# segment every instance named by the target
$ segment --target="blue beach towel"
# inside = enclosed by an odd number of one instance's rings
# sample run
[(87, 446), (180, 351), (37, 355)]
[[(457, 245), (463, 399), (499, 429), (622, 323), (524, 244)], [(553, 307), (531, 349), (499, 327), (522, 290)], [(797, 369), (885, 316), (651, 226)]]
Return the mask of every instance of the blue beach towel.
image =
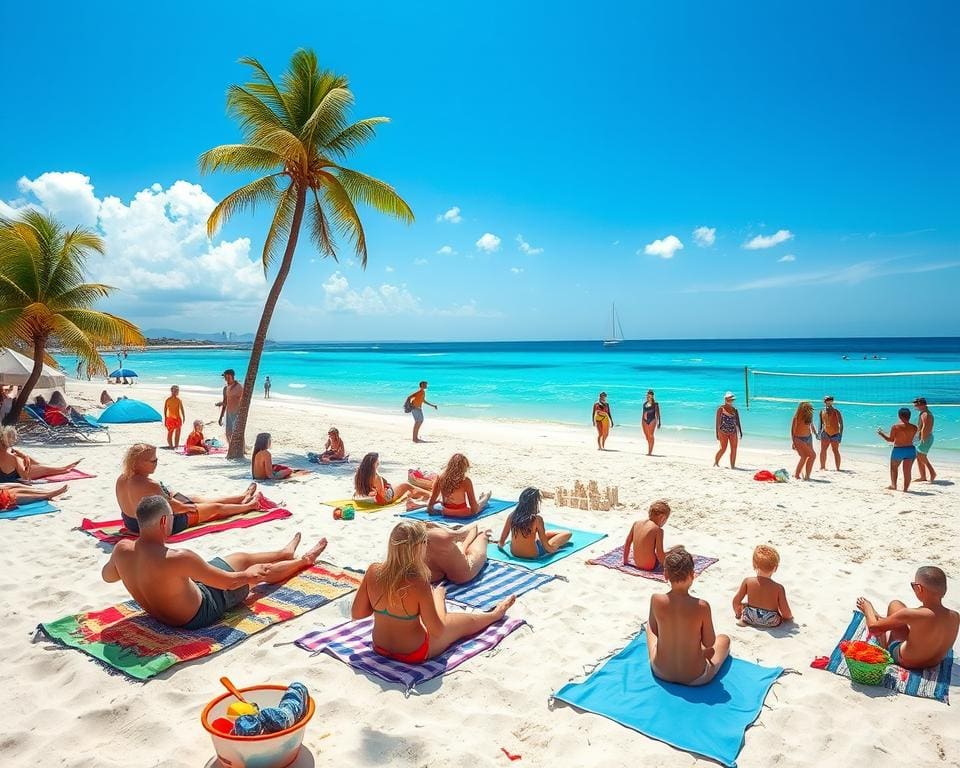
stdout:
[(706, 757), (732, 768), (743, 745), (745, 731), (758, 717), (768, 691), (783, 671), (782, 667), (768, 668), (731, 657), (726, 660), (714, 680), (705, 686), (693, 687), (664, 682), (653, 677), (649, 663), (645, 628), (621, 651), (606, 662), (582, 682), (566, 684), (553, 697), (582, 710), (603, 716), (652, 738), (682, 750)]
[(447, 525), (462, 524), (469, 524), (486, 517), (491, 516), (512, 508), (517, 504), (516, 500), (512, 501), (497, 499), (490, 499), (487, 506), (479, 514), (468, 517), (451, 517), (438, 514), (429, 514), (425, 508), (418, 510), (404, 513), (399, 516), (415, 520), (436, 522)]
[(476, 577), (468, 583), (461, 585), (445, 582), (447, 599), (468, 606), (486, 610), (492, 609), (502, 600), (511, 595), (518, 596), (541, 586), (556, 578), (554, 575), (533, 573), (526, 569), (521, 569), (494, 562), (487, 562)]
[[(952, 650), (938, 666), (918, 671), (910, 670), (897, 665), (889, 665), (881, 684), (886, 689), (922, 698), (929, 698), (949, 704), (949, 692), (955, 664)], [(866, 638), (867, 629), (864, 615), (856, 609), (844, 634), (831, 654), (826, 670), (845, 677), (850, 678), (847, 666), (839, 647), (839, 642), (854, 640), (862, 640)], [(960, 670), (956, 678), (960, 681)]]
[(61, 511), (47, 500), (41, 500), (28, 503), (22, 503), (12, 509), (0, 512), (0, 520), (6, 520)]
[(494, 542), (489, 543), (487, 553), (488, 559), (503, 562), (533, 570), (542, 568), (566, 557), (606, 537), (607, 533), (580, 530), (565, 526), (552, 525), (544, 520), (545, 530), (566, 530), (572, 533), (570, 541), (558, 551), (545, 557), (534, 560), (514, 557), (509, 551), (509, 539), (504, 546), (505, 551), (501, 551)]

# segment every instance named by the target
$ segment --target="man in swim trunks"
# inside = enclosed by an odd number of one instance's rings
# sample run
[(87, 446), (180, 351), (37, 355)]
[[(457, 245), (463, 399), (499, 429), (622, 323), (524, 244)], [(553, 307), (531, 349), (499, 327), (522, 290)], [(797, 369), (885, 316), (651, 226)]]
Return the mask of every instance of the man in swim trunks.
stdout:
[(419, 438), (419, 432), (423, 422), (423, 412), (422, 408), (424, 404), (431, 406), (436, 410), (438, 406), (425, 400), (428, 381), (420, 381), (418, 390), (408, 396), (406, 403), (413, 418), (414, 422), (412, 437), (414, 443), (422, 442)]
[(236, 380), (234, 369), (226, 369), (222, 375), (226, 383), (223, 389), (220, 414), (218, 424), (225, 427), (226, 440), (228, 444), (234, 431), (243, 394), (243, 385)]
[(491, 532), (487, 530), (480, 532), (476, 524), (458, 531), (453, 531), (443, 526), (427, 522), (427, 546), (425, 560), (430, 572), (430, 580), (435, 583), (445, 578), (456, 584), (464, 584), (476, 577), (487, 561), (487, 545), (491, 537)]
[(167, 499), (173, 511), (172, 520), (173, 528), (172, 533), (179, 533), (198, 524), (260, 509), (262, 495), (258, 493), (256, 483), (252, 483), (244, 494), (216, 499), (190, 498), (173, 492), (149, 476), (156, 470), (158, 460), (155, 446), (143, 443), (137, 443), (130, 447), (124, 456), (122, 472), (116, 481), (115, 490), (125, 527), (132, 533), (140, 532), (135, 510), (141, 500), (147, 496), (160, 495)]
[(919, 481), (925, 481), (934, 482), (937, 475), (930, 462), (928, 456), (934, 442), (934, 416), (928, 408), (926, 398), (919, 397), (914, 400), (914, 407), (919, 413), (918, 423), (919, 429), (918, 436), (919, 442), (917, 446), (917, 464), (919, 472)]
[(821, 442), (820, 457), (820, 470), (826, 470), (826, 462), (828, 449), (832, 449), (835, 462), (836, 471), (840, 471), (841, 458), (839, 449), (843, 430), (843, 420), (841, 412), (834, 407), (834, 396), (825, 396), (824, 401), (824, 406), (819, 415), (819, 434)]
[(216, 622), (229, 610), (241, 604), (248, 596), (250, 587), (263, 582), (271, 584), (280, 583), (313, 565), (328, 543), (323, 538), (310, 550), (298, 558), (295, 553), (301, 537), (299, 533), (283, 548), (274, 552), (252, 553), (237, 553), (205, 561), (193, 551), (169, 549), (165, 542), (173, 530), (174, 515), (168, 502), (161, 496), (153, 495), (142, 498), (135, 510), (141, 534), (136, 540), (124, 539), (117, 543), (102, 573), (102, 579), (110, 584), (121, 580), (129, 593), (150, 616), (167, 625), (192, 630), (203, 628)]
[(892, 426), (888, 435), (878, 428), (877, 432), (885, 441), (893, 443), (890, 461), (890, 467), (891, 483), (888, 490), (897, 490), (897, 478), (899, 467), (903, 464), (903, 491), (907, 493), (911, 480), (911, 471), (917, 452), (913, 442), (917, 432), (917, 427), (910, 422), (911, 412), (909, 408), (902, 408), (897, 412), (900, 422)]
[(181, 431), (185, 418), (185, 414), (183, 404), (179, 397), (179, 387), (175, 385), (171, 387), (171, 395), (165, 400), (164, 407), (164, 418), (167, 435), (168, 448), (175, 449), (179, 444)]
[(947, 577), (942, 569), (932, 566), (924, 566), (917, 570), (914, 581), (911, 586), (921, 605), (916, 608), (907, 608), (903, 602), (895, 600), (890, 603), (885, 617), (877, 614), (871, 602), (864, 597), (858, 598), (856, 605), (864, 614), (868, 629), (890, 653), (895, 663), (908, 669), (921, 670), (940, 664), (952, 648), (957, 638), (960, 627), (960, 614), (943, 606), (942, 601), (947, 589)]

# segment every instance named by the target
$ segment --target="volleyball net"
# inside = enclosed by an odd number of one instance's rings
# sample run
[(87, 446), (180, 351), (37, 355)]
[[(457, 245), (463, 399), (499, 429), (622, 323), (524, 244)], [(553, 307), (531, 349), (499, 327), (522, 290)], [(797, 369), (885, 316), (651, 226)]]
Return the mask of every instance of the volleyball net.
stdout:
[(931, 408), (960, 407), (960, 370), (865, 373), (838, 373), (824, 374), (763, 371), (746, 369), (746, 398), (748, 407), (751, 402), (782, 402), (795, 403), (806, 400), (816, 403), (829, 395), (834, 397), (837, 405), (888, 407), (909, 406), (917, 397), (924, 397)]

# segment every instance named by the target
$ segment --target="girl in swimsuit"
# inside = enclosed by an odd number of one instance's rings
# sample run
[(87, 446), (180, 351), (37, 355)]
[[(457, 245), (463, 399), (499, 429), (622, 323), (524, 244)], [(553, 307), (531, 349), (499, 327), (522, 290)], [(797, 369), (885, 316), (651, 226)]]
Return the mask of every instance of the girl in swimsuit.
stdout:
[(357, 469), (354, 479), (355, 488), (354, 499), (372, 501), (378, 505), (387, 505), (407, 497), (427, 502), (431, 493), (405, 482), (394, 487), (379, 474), (379, 454), (371, 452), (365, 455)]
[(420, 664), (443, 653), (456, 642), (480, 632), (501, 619), (516, 600), (512, 595), (499, 603), (493, 611), (486, 613), (447, 612), (445, 597), (447, 591), (443, 586), (431, 587), (430, 572), (425, 560), (427, 545), (427, 527), (420, 521), (404, 520), (391, 531), (385, 562), (372, 563), (365, 572), (352, 606), (352, 619), (357, 620), (373, 616), (372, 638), (374, 651), (382, 656), (410, 664)]
[(319, 456), (320, 463), (341, 462), (347, 458), (344, 443), (340, 436), (337, 428), (331, 427), (328, 431), (328, 439), (323, 452)]
[(538, 488), (528, 487), (521, 492), (516, 508), (507, 518), (497, 546), (503, 551), (508, 535), (510, 539), (510, 552), (514, 557), (528, 559), (540, 559), (555, 552), (568, 543), (572, 535), (570, 531), (558, 530), (546, 530), (544, 522), (539, 513), (541, 496)]
[(254, 480), (283, 480), (289, 478), (293, 471), (290, 467), (284, 465), (272, 463), (272, 455), (269, 449), (272, 444), (271, 435), (267, 433), (259, 433), (256, 438), (251, 461), (251, 469)]
[[(431, 514), (441, 514), (447, 517), (458, 517), (463, 518), (475, 516), (485, 509), (491, 496), (490, 492), (483, 493), (478, 499), (475, 495), (474, 487), (472, 481), (467, 475), (470, 465), (467, 457), (460, 453), (455, 453), (449, 460), (446, 467), (435, 481), (427, 507)], [(442, 504), (438, 504), (438, 499), (442, 499)]]
[(604, 450), (606, 440), (609, 434), (610, 429), (614, 426), (610, 407), (607, 401), (607, 396), (605, 392), (601, 392), (598, 397), (598, 401), (594, 404), (592, 414), (592, 420), (596, 427), (598, 435), (597, 440), (598, 450)]
[(661, 423), (660, 408), (655, 399), (653, 390), (648, 390), (646, 396), (646, 400), (643, 406), (642, 419), (641, 425), (648, 444), (648, 456), (653, 454), (654, 444), (655, 431), (661, 427)]
[(729, 445), (730, 449), (730, 467), (735, 469), (738, 443), (743, 434), (737, 409), (733, 405), (735, 398), (734, 394), (728, 391), (724, 398), (724, 404), (717, 409), (715, 428), (720, 447), (715, 456), (714, 466), (718, 466)]
[(27, 482), (65, 473), (73, 469), (79, 464), (79, 460), (63, 466), (50, 466), (39, 464), (29, 456), (13, 447), (18, 441), (19, 437), (16, 429), (11, 426), (0, 428), (0, 482), (8, 483)]
[(798, 454), (800, 458), (795, 471), (794, 477), (799, 480), (803, 471), (803, 480), (809, 480), (816, 456), (816, 452), (813, 446), (813, 439), (815, 432), (813, 425), (814, 408), (809, 401), (801, 401), (798, 406), (791, 424), (791, 431), (792, 447)]

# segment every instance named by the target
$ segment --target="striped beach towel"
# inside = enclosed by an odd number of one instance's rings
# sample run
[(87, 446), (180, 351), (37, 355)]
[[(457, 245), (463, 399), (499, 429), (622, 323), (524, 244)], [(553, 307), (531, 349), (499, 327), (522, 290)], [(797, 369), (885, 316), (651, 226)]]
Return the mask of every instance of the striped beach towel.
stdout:
[(484, 610), (492, 609), (501, 601), (511, 595), (518, 596), (538, 588), (557, 577), (553, 575), (538, 573), (493, 562), (488, 561), (474, 579), (465, 584), (444, 583), (447, 588), (446, 597), (450, 600), (464, 605)]
[[(624, 573), (666, 583), (662, 565), (658, 564), (656, 568), (650, 571), (638, 569), (633, 564), (623, 565), (623, 545), (622, 545), (598, 558), (588, 560), (587, 563), (591, 565), (599, 565), (620, 571)], [(699, 555), (693, 555), (695, 576), (701, 574), (704, 570), (718, 561), (718, 559)]]
[[(296, 641), (296, 645), (314, 653), (325, 652), (359, 671), (402, 686), (407, 693), (422, 683), (453, 671), (469, 659), (496, 646), (507, 636), (524, 624), (524, 620), (505, 617), (474, 637), (461, 641), (450, 648), (443, 654), (422, 664), (408, 664), (383, 657), (373, 650), (371, 637), (373, 617), (362, 620), (347, 622), (331, 628), (310, 632)], [(456, 606), (449, 606), (448, 610), (456, 610)]]
[(357, 575), (337, 569), (329, 564), (318, 564), (281, 584), (257, 586), (242, 605), (230, 611), (217, 623), (199, 630), (172, 628), (146, 615), (135, 601), (128, 601), (103, 610), (84, 612), (39, 625), (38, 630), (58, 644), (87, 654), (106, 666), (137, 680), (147, 680), (177, 664), (211, 655), (238, 643), (271, 626), (291, 619), (356, 590), (360, 581)]
[[(887, 668), (882, 685), (886, 689), (922, 698), (929, 698), (949, 704), (949, 691), (955, 670), (955, 660), (951, 651), (940, 665), (919, 671), (909, 670), (894, 664)], [(846, 677), (850, 677), (847, 665), (839, 646), (840, 642), (854, 640), (865, 640), (867, 633), (865, 617), (861, 612), (855, 610), (850, 623), (831, 655), (825, 670)], [(960, 674), (955, 678), (960, 680)]]

